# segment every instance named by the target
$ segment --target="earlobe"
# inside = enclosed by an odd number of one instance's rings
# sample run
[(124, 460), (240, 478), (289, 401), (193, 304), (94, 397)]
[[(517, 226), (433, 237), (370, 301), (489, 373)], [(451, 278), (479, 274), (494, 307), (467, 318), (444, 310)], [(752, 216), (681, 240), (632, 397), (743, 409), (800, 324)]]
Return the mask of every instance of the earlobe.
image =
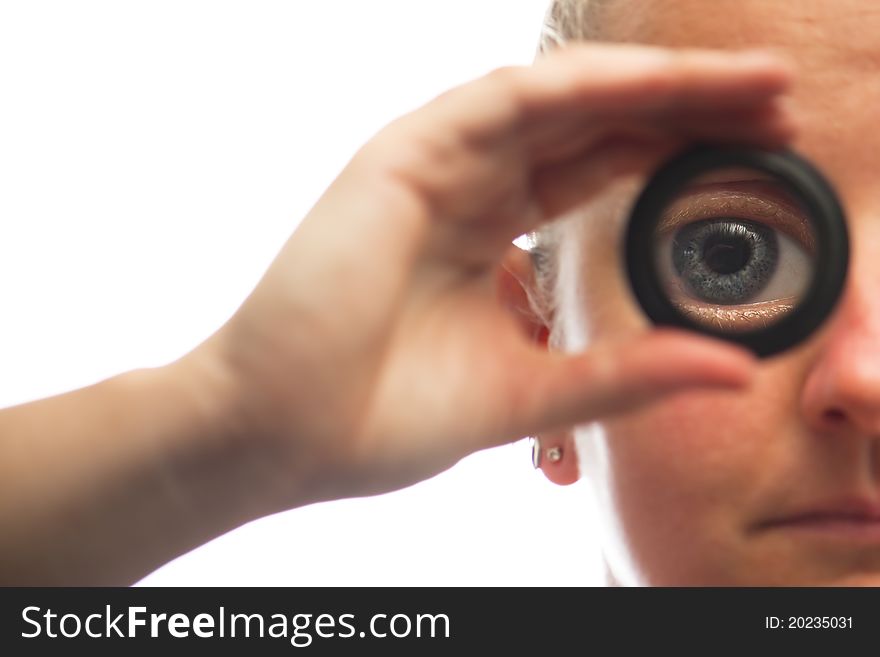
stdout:
[(537, 315), (531, 305), (528, 292), (536, 289), (534, 271), (530, 254), (512, 244), (502, 262), (497, 274), (497, 291), (499, 300), (511, 314), (526, 337), (533, 342), (546, 348), (549, 334), (549, 329)]
[(533, 438), (532, 451), (532, 460), (535, 467), (541, 469), (547, 478), (558, 485), (569, 485), (574, 483), (578, 480), (580, 475), (577, 455), (573, 438), (571, 432), (560, 432)]
[[(530, 254), (512, 244), (503, 260), (498, 272), (497, 287), (500, 301), (512, 314), (525, 336), (541, 348), (548, 349), (549, 329), (542, 318), (537, 315), (529, 299), (529, 291), (537, 292), (534, 268)], [(579, 480), (579, 466), (572, 431), (562, 431), (533, 438), (533, 449), (532, 456), (534, 468), (541, 469), (549, 480), (559, 485), (569, 485)]]

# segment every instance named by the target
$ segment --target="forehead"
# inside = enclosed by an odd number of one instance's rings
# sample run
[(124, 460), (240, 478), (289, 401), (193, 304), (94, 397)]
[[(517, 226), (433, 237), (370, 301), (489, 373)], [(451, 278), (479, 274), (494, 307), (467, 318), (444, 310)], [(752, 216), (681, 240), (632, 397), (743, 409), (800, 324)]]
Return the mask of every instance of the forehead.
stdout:
[(810, 54), (811, 59), (858, 60), (867, 65), (877, 65), (879, 49), (876, 28), (880, 26), (880, 3), (871, 0), (598, 0), (601, 11), (601, 31), (604, 37), (613, 40), (683, 47), (744, 47), (752, 45), (773, 45)]
[(877, 0), (592, 0), (599, 3), (600, 39), (675, 47), (698, 47), (731, 49), (751, 47), (768, 47), (786, 54), (796, 64), (798, 73), (792, 92), (792, 98), (803, 129), (794, 146), (817, 160), (836, 184), (846, 187), (850, 202), (858, 202), (858, 197), (874, 187), (880, 149), (880, 132), (877, 128), (877, 109), (880, 105), (880, 5)]

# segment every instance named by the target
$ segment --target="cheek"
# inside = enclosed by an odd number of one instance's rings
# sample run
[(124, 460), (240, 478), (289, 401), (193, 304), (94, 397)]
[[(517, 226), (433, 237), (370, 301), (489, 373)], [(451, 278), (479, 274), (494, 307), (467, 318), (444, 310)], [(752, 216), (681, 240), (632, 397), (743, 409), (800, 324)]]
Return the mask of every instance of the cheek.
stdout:
[[(747, 538), (747, 527), (763, 516), (766, 499), (785, 482), (796, 482), (807, 461), (797, 407), (801, 363), (782, 358), (764, 366), (749, 391), (692, 391), (677, 393), (634, 412), (594, 423), (594, 431), (584, 432), (584, 475), (594, 488), (600, 507), (606, 554), (613, 571), (633, 573), (634, 581), (662, 584), (747, 581), (742, 569), (756, 565)], [(578, 345), (625, 338), (650, 327), (631, 295), (620, 260), (615, 222), (598, 208), (594, 218), (606, 218), (583, 229), (581, 250), (573, 262), (581, 282), (563, 307), (577, 319), (571, 325), (583, 327), (584, 335), (569, 336)]]
[(771, 446), (766, 438), (769, 420), (757, 399), (746, 399), (746, 395), (718, 391), (702, 392), (695, 391), (676, 394), (628, 416), (610, 420), (605, 423), (606, 446), (617, 474), (628, 473), (633, 486), (640, 482), (658, 482), (669, 488), (682, 489), (686, 492), (719, 487), (760, 466), (760, 455)]
[(716, 581), (733, 574), (744, 559), (746, 527), (760, 514), (763, 495), (777, 484), (780, 473), (793, 471), (791, 435), (782, 429), (786, 421), (773, 401), (758, 390), (749, 393), (711, 392), (682, 392), (631, 414), (603, 422), (597, 437), (608, 460), (593, 483), (601, 488), (605, 503), (606, 527), (615, 532), (614, 543), (623, 547), (627, 557), (647, 580), (655, 582)]
[(777, 487), (787, 473), (803, 471), (809, 454), (798, 407), (802, 376), (798, 362), (778, 358), (775, 364), (764, 365), (747, 391), (695, 390), (676, 393), (630, 414), (604, 421), (604, 448), (609, 456), (609, 473), (635, 491), (651, 488), (650, 493), (662, 495), (664, 490), (673, 491), (682, 506), (716, 503), (721, 500), (747, 506), (752, 499)]

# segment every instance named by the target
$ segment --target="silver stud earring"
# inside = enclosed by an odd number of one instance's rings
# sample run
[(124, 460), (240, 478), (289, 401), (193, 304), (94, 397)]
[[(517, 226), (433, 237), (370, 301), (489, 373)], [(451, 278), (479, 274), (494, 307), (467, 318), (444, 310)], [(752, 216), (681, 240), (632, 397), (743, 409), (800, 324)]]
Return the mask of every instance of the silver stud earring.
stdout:
[[(542, 455), (544, 451), (541, 447), (540, 440), (536, 437), (531, 437), (531, 451), (532, 465), (536, 470), (540, 467), (542, 460)], [(552, 446), (546, 450), (546, 457), (550, 463), (557, 463), (562, 460), (563, 452), (561, 447), (557, 446)]]

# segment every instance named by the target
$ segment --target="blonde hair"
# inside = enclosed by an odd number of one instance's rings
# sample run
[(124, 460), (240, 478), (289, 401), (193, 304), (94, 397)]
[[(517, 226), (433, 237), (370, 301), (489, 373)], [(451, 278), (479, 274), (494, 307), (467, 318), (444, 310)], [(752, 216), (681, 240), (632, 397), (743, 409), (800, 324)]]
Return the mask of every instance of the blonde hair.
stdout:
[(547, 52), (568, 42), (575, 41), (594, 40), (598, 38), (599, 14), (607, 3), (607, 0), (551, 0), (545, 16), (538, 48), (539, 52)]
[[(525, 236), (528, 251), (531, 257), (535, 274), (535, 290), (528, 290), (529, 300), (533, 310), (549, 329), (548, 343), (557, 349), (563, 344), (562, 324), (556, 316), (559, 296), (558, 288), (559, 282), (558, 251), (561, 238), (562, 225), (559, 221), (545, 225)], [(537, 50), (538, 57), (569, 42), (599, 39), (598, 26), (600, 22), (599, 15), (608, 0), (551, 0), (544, 19)]]

